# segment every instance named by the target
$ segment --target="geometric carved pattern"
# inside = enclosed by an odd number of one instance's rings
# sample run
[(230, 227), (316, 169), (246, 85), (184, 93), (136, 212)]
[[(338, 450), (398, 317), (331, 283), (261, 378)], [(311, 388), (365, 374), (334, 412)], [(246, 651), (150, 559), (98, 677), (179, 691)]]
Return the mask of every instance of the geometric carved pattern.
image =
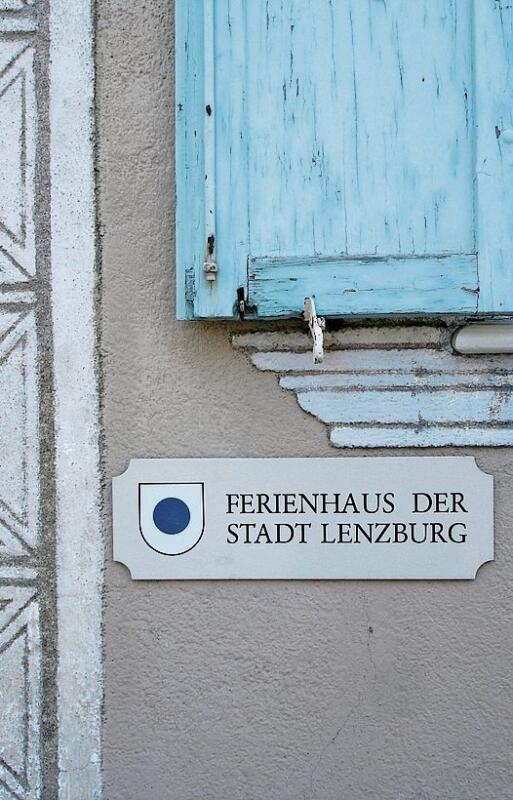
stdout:
[(33, 4), (33, 0), (0, 0), (0, 11), (21, 11), (32, 6)]
[(38, 610), (34, 589), (23, 587), (5, 587), (0, 587), (0, 696), (3, 700), (0, 704), (0, 800), (35, 800), (40, 796), (39, 727), (40, 642), (38, 620)]
[(27, 280), (35, 275), (35, 247), (33, 214), (34, 198), (35, 146), (35, 102), (33, 60), (33, 48), (27, 44), (28, 39), (1, 39), (0, 44), (0, 262), (0, 283), (7, 284)]
[(36, 365), (36, 350), (33, 312), (15, 313), (7, 311), (0, 305), (0, 532), (0, 561), (7, 557), (29, 555), (36, 544), (37, 532), (38, 477), (38, 411)]
[(0, 578), (0, 760), (0, 800), (38, 800), (41, 796), (40, 728), (41, 710), (41, 648), (38, 604), (34, 587), (6, 583), (11, 579), (20, 582), (36, 575), (35, 571), (19, 558), (29, 559), (37, 543), (39, 491), (39, 438), (36, 333), (30, 293), (12, 285), (29, 281), (35, 277), (35, 229), (34, 225), (36, 110), (32, 36), (26, 34), (36, 29), (33, 0), (0, 0)]
[(452, 353), (449, 346), (449, 330), (444, 327), (419, 326), (348, 327), (326, 334), (326, 356), (321, 364), (313, 364), (311, 339), (301, 332), (248, 333), (234, 337), (234, 345), (247, 351), (253, 364), (260, 370), (277, 373), (282, 388), (293, 391), (301, 408), (327, 425), (331, 444), (337, 447), (368, 447), (496, 446), (513, 445), (513, 355), (466, 357)]

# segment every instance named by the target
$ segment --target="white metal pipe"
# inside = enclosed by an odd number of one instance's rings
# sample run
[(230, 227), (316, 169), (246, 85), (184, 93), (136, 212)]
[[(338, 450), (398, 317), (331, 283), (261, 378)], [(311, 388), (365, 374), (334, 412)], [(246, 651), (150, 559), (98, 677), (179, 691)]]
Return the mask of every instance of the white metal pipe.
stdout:
[(452, 345), (455, 351), (462, 354), (502, 354), (513, 353), (513, 322), (492, 322), (488, 323), (472, 323), (459, 328), (452, 337)]

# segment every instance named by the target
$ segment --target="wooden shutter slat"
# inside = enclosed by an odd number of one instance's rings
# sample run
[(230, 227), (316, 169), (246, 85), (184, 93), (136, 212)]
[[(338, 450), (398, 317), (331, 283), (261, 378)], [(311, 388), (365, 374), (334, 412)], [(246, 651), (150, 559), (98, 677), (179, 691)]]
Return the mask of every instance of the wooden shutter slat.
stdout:
[(255, 305), (259, 317), (281, 317), (298, 316), (302, 310), (305, 296), (314, 294), (318, 313), (325, 316), (349, 315), (426, 314), (454, 313), (475, 314), (477, 310), (478, 292), (477, 258), (475, 254), (438, 257), (434, 256), (411, 258), (325, 258), (295, 259), (279, 258), (251, 259), (249, 266), (249, 302)]

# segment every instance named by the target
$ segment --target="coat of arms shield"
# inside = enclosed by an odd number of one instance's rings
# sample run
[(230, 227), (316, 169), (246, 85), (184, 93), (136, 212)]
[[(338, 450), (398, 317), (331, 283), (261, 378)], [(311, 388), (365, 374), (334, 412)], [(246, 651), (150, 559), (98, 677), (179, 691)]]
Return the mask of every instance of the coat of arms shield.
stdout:
[(173, 556), (185, 554), (198, 544), (203, 534), (205, 522), (204, 499), (204, 483), (139, 483), (139, 524), (141, 535), (148, 546), (160, 554)]

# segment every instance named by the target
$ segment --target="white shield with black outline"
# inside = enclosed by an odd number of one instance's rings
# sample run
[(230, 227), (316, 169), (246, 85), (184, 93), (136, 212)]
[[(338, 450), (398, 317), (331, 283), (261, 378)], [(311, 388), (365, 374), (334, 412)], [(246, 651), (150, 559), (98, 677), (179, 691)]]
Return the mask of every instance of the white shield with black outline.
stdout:
[(149, 547), (161, 554), (173, 556), (186, 553), (197, 545), (203, 534), (205, 521), (204, 502), (204, 483), (139, 483), (139, 523), (141, 535)]

